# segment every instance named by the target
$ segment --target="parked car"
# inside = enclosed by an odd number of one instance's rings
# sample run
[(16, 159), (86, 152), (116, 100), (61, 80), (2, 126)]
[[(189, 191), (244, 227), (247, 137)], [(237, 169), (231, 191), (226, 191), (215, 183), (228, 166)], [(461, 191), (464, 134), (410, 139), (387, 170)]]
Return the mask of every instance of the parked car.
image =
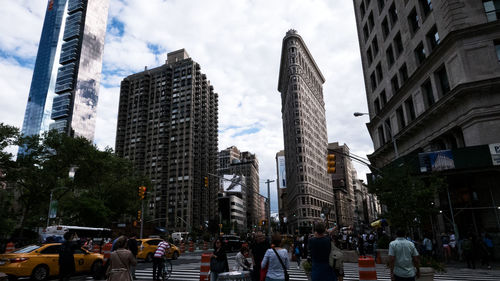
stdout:
[[(18, 249), (11, 253), (0, 255), (0, 272), (7, 274), (9, 280), (15, 280), (20, 277), (29, 277), (33, 280), (46, 280), (51, 276), (57, 276), (59, 273), (59, 250), (62, 243), (52, 243), (40, 245), (31, 245)], [(98, 276), (103, 264), (103, 255), (90, 252), (83, 248), (75, 250), (74, 256), (76, 273), (92, 273), (94, 277)]]
[(222, 235), (221, 238), (224, 248), (225, 246), (226, 251), (233, 252), (239, 251), (244, 241), (241, 240), (239, 236), (235, 235)]
[[(145, 260), (147, 262), (152, 262), (154, 254), (157, 248), (159, 243), (164, 240), (157, 238), (148, 238), (146, 239), (137, 239), (138, 247), (138, 253), (137, 258)], [(174, 245), (175, 244), (170, 243), (171, 247), (166, 254), (167, 259), (176, 259), (180, 256), (180, 252), (179, 248)]]

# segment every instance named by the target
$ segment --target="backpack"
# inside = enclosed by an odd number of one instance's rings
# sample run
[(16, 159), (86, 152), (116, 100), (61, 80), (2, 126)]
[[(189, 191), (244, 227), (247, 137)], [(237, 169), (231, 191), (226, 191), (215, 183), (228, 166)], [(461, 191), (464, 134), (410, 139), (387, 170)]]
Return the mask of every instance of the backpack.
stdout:
[(296, 246), (295, 249), (295, 255), (299, 255), (300, 253), (300, 251), (299, 246)]
[(331, 242), (331, 249), (329, 257), (329, 265), (333, 268), (337, 270), (342, 270), (343, 268), (343, 254), (341, 250), (335, 246), (334, 242)]

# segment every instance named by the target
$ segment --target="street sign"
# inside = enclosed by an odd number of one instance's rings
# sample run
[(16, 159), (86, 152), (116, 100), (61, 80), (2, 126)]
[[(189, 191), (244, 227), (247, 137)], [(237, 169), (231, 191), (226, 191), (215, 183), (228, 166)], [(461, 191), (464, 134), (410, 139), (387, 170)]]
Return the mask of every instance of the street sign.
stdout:
[(52, 219), (57, 217), (57, 210), (58, 204), (57, 200), (53, 200), (50, 202), (49, 213), (49, 218)]

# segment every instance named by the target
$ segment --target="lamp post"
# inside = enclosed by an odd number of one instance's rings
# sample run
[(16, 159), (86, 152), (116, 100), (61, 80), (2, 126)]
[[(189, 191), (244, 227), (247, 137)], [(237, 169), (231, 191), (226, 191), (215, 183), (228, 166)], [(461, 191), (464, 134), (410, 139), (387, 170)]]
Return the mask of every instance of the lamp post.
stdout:
[[(53, 219), (54, 217), (55, 219), (57, 212), (57, 207), (52, 208), (52, 204), (58, 201), (53, 201), (53, 192), (62, 189), (67, 189), (67, 187), (63, 187), (65, 186), (61, 187), (58, 187), (50, 190), (49, 208), (48, 213), (46, 226), (48, 227), (49, 226), (51, 215)], [(77, 169), (79, 168), (75, 166), (71, 166), (69, 171), (68, 176), (71, 180), (73, 180)], [(56, 209), (55, 210), (55, 211), (52, 210)]]
[[(374, 117), (377, 118), (382, 122), (382, 123), (384, 127), (391, 135), (391, 140), (393, 144), (395, 156), (395, 158), (399, 158), (399, 155), (396, 142), (396, 139), (395, 139), (391, 129), (380, 117), (376, 116)], [(370, 115), (367, 113), (355, 112), (352, 114), (356, 117), (359, 117), (365, 115)]]

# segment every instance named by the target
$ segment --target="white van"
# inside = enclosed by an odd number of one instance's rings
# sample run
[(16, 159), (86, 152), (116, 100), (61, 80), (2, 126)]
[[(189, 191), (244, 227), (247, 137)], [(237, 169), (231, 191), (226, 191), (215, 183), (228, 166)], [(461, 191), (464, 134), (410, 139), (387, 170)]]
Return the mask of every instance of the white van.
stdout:
[(172, 238), (174, 242), (175, 243), (186, 242), (187, 237), (188, 237), (189, 232), (175, 232), (173, 233), (172, 234)]

